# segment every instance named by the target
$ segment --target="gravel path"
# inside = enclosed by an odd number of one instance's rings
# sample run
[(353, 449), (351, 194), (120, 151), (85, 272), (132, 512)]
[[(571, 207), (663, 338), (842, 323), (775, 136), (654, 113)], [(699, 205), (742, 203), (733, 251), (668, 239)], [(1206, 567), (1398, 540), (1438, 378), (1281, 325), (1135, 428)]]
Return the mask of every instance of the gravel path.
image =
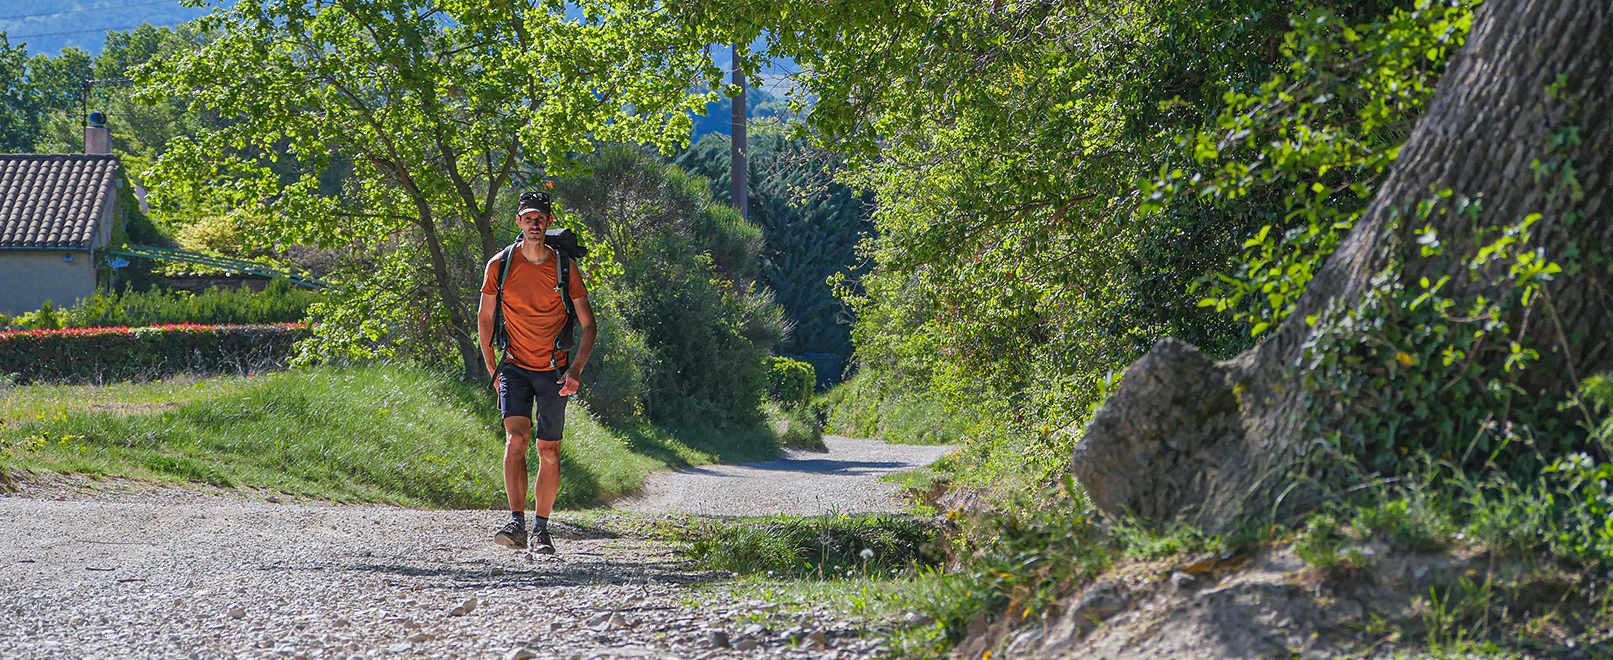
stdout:
[(784, 458), (772, 462), (741, 465), (715, 465), (651, 474), (638, 496), (619, 500), (611, 506), (628, 512), (683, 513), (718, 516), (817, 515), (833, 512), (848, 513), (899, 511), (902, 505), (898, 486), (880, 481), (882, 475), (930, 464), (952, 450), (951, 446), (890, 445), (882, 442), (825, 435), (826, 454), (788, 449)]
[[(603, 514), (558, 514), (552, 523), (560, 555), (536, 558), (494, 546), (486, 538), (506, 517), (498, 511), (430, 511), (383, 507), (270, 502), (268, 498), (167, 489), (112, 479), (95, 482), (75, 477), (0, 497), (0, 658), (477, 658), (586, 660), (617, 657), (861, 659), (882, 652), (861, 626), (822, 610), (787, 613), (761, 601), (736, 602), (721, 589), (691, 588), (724, 576), (690, 569), (666, 544), (613, 534), (601, 524)], [(889, 507), (892, 488), (871, 476), (924, 460), (913, 455), (875, 460), (875, 443), (833, 440), (830, 454), (795, 456), (772, 464), (686, 473), (690, 487), (704, 487), (702, 479), (725, 479), (732, 494), (766, 492), (769, 480), (782, 474), (780, 506), (804, 506), (803, 490), (818, 480), (844, 511)], [(745, 509), (703, 496), (689, 499), (716, 512)], [(871, 491), (858, 492), (852, 483), (885, 487), (871, 507), (858, 506)]]

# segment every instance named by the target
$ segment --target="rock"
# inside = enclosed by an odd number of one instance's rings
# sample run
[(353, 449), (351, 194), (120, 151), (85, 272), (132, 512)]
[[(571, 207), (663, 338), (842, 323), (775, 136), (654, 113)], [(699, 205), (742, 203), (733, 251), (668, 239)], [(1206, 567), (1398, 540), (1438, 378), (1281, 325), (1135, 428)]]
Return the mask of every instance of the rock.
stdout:
[(332, 622), (332, 627), (346, 627), (350, 625), (350, 622), (345, 619), (341, 619), (339, 618)]
[(1178, 570), (1171, 575), (1170, 580), (1173, 586), (1178, 590), (1192, 588), (1197, 585), (1197, 578), (1190, 574)]
[(610, 616), (606, 624), (607, 629), (613, 630), (631, 627), (632, 625), (625, 617), (618, 613)]
[(602, 630), (607, 626), (613, 613), (609, 612), (602, 612), (592, 617), (585, 622), (585, 626)]
[(435, 640), (435, 636), (430, 633), (424, 632), (419, 632), (406, 638), (410, 643), (418, 643)]
[(989, 623), (983, 614), (976, 616), (967, 623), (966, 630), (967, 636), (973, 638), (985, 633), (989, 626)]
[(933, 617), (910, 611), (905, 615), (903, 620), (905, 624), (912, 626), (920, 626), (934, 623)]
[(478, 603), (476, 598), (471, 598), (464, 601), (449, 612), (450, 616), (462, 616), (470, 613), (477, 607)]
[(245, 617), (246, 613), (244, 609), (240, 607), (232, 607), (227, 613), (230, 618), (235, 619), (241, 619)]
[(1148, 354), (1127, 368), (1124, 378), (1095, 415), (1073, 451), (1071, 469), (1098, 508), (1113, 514), (1134, 514), (1146, 520), (1221, 523), (1220, 511), (1205, 509), (1211, 485), (1226, 482), (1224, 472), (1247, 470), (1252, 463), (1241, 425), (1241, 402), (1230, 381), (1230, 370), (1218, 364), (1189, 344), (1168, 337), (1155, 342)]
[(388, 645), (385, 649), (388, 653), (398, 654), (407, 653), (413, 649), (412, 645), (407, 643)]
[(733, 645), (733, 648), (740, 651), (746, 651), (753, 650), (759, 646), (758, 640), (746, 637), (741, 639)]
[(563, 623), (559, 621), (554, 621), (549, 624), (548, 629), (550, 633), (559, 632), (565, 627)]
[(402, 621), (402, 625), (405, 630), (417, 629), (421, 627), (420, 625), (412, 619), (407, 619), (407, 618)]
[(526, 660), (537, 657), (535, 653), (523, 647), (514, 647), (504, 654), (503, 660)]
[(712, 631), (708, 637), (708, 641), (709, 645), (715, 648), (731, 648), (729, 637), (726, 632), (720, 631)]
[(766, 629), (763, 625), (754, 623), (747, 626), (742, 632), (743, 635), (756, 635), (765, 631)]
[(281, 498), (276, 495), (272, 495), (265, 499), (268, 503), (281, 503)]
[(1078, 636), (1095, 627), (1104, 620), (1123, 609), (1129, 601), (1130, 594), (1123, 584), (1112, 580), (1100, 580), (1084, 591), (1075, 604), (1063, 617), (1071, 623)]
[(824, 649), (828, 648), (830, 644), (826, 635), (821, 631), (814, 631), (807, 634), (805, 638), (807, 642), (814, 647), (820, 649)]

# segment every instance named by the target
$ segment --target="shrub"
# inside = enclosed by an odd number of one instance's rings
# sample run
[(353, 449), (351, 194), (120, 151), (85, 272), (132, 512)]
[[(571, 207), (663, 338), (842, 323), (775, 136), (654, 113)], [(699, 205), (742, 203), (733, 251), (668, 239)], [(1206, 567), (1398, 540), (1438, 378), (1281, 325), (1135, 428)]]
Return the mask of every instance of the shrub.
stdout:
[(788, 409), (796, 408), (810, 401), (816, 377), (814, 368), (809, 363), (785, 357), (770, 357), (768, 377), (770, 397)]
[(8, 323), (24, 329), (45, 330), (57, 329), (63, 327), (60, 318), (51, 300), (45, 300), (39, 310), (22, 314)]
[[(298, 288), (283, 279), (275, 279), (261, 292), (243, 288), (210, 288), (200, 294), (178, 291), (126, 292), (120, 295), (99, 291), (84, 299), (71, 309), (59, 312), (60, 327), (134, 327), (176, 323), (233, 324), (289, 323), (303, 321), (310, 305), (324, 298), (322, 293)], [(35, 329), (47, 329), (36, 323), (26, 326)]]
[(0, 332), (0, 373), (17, 375), (18, 383), (149, 380), (186, 372), (213, 373), (243, 373), (283, 368), (291, 357), (293, 344), (307, 335), (307, 327), (300, 324), (225, 326), (176, 324), (137, 328), (124, 327)]

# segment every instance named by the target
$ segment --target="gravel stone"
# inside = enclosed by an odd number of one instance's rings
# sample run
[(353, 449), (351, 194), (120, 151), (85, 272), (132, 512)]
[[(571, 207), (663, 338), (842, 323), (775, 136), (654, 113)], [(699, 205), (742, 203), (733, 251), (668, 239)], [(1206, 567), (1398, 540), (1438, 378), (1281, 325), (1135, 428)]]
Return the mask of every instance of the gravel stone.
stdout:
[(450, 616), (462, 616), (470, 613), (477, 607), (478, 603), (476, 598), (471, 598), (465, 600), (449, 611)]
[(829, 647), (830, 643), (826, 635), (821, 631), (812, 631), (806, 635), (806, 641), (814, 647), (820, 649), (825, 649)]

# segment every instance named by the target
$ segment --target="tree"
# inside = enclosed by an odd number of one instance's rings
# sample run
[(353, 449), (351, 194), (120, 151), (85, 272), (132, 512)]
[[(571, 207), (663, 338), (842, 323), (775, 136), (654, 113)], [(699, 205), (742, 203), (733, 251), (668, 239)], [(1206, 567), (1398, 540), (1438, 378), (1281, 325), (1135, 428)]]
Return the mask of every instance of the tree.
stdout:
[(81, 49), (68, 47), (55, 57), (40, 55), (27, 57), (26, 44), (11, 45), (4, 32), (0, 32), (0, 95), (4, 96), (0, 108), (0, 152), (30, 153), (38, 149), (42, 140), (44, 119), (53, 112), (71, 112), (77, 114), (83, 81), (90, 73), (90, 55)]
[[(147, 99), (179, 98), (198, 109), (235, 119), (229, 126), (173, 141), (150, 173), (160, 201), (170, 209), (247, 210), (264, 219), (263, 237), (277, 242), (380, 246), (380, 260), (416, 259), (400, 274), (430, 295), (422, 306), (412, 305), (456, 351), (465, 378), (484, 377), (470, 305), (479, 268), (457, 268), (459, 262), (483, 263), (500, 249), (495, 224), (513, 189), (567, 168), (577, 154), (589, 151), (596, 140), (647, 142), (669, 150), (689, 133), (688, 111), (702, 106), (710, 96), (688, 93), (700, 81), (716, 88), (720, 74), (701, 50), (711, 40), (700, 23), (680, 26), (659, 19), (664, 10), (648, 2), (583, 2), (580, 18), (567, 18), (567, 4), (532, 0), (376, 1), (245, 0), (198, 21), (212, 39), (196, 50), (155, 59), (135, 71)], [(397, 265), (349, 271), (349, 307), (384, 315), (399, 292)], [(378, 337), (388, 324), (335, 314), (321, 332)], [(352, 159), (352, 172), (340, 194), (322, 194), (319, 174), (340, 157)], [(294, 166), (273, 163), (279, 152), (288, 155)], [(464, 232), (473, 255), (456, 247)]]
[[(1075, 449), (1073, 469), (1098, 506), (1160, 520), (1186, 520), (1215, 530), (1304, 508), (1328, 478), (1317, 454), (1359, 454), (1378, 432), (1425, 439), (1424, 450), (1455, 446), (1445, 459), (1463, 465), (1475, 447), (1495, 458), (1508, 449), (1505, 442), (1479, 449), (1480, 441), (1514, 432), (1517, 421), (1541, 430), (1530, 449), (1549, 456), (1576, 449), (1571, 423), (1587, 412), (1572, 404), (1580, 379), (1613, 368), (1613, 214), (1609, 213), (1607, 180), (1613, 169), (1613, 78), (1602, 54), (1613, 50), (1613, 9), (1597, 1), (1494, 0), (1479, 6), (1469, 37), (1365, 213), (1322, 266), (1278, 328), (1251, 350), (1218, 364), (1181, 342), (1165, 340), (1132, 366)], [(1464, 397), (1488, 406), (1490, 416), (1475, 421), (1460, 414)]]
[(685, 427), (716, 422), (756, 424), (759, 400), (766, 389), (767, 351), (784, 334), (784, 314), (768, 290), (755, 286), (763, 240), (762, 231), (708, 193), (709, 182), (628, 145), (606, 145), (586, 159), (590, 174), (557, 181), (558, 198), (566, 201), (570, 217), (580, 222), (610, 260), (600, 266), (620, 273), (601, 284), (596, 313), (605, 339), (593, 391), (585, 390), (591, 408), (612, 422), (623, 423), (632, 409), (651, 421)]
[(11, 152), (31, 151), (33, 142), (30, 127), (38, 122), (37, 100), (27, 85), (27, 58), (25, 46), (12, 47), (6, 35), (0, 32), (0, 94), (5, 95), (0, 106), (0, 151)]
[[(843, 166), (834, 154), (812, 148), (805, 140), (787, 140), (782, 127), (754, 121), (749, 134), (749, 221), (761, 227), (767, 240), (762, 252), (762, 281), (771, 289), (793, 324), (787, 340), (775, 348), (787, 353), (825, 353), (850, 356), (850, 330), (843, 305), (834, 295), (828, 280), (840, 273), (854, 274), (857, 242), (871, 229), (868, 201), (831, 178)], [(730, 187), (729, 141), (721, 134), (706, 135), (675, 160), (677, 165), (712, 180), (712, 199), (723, 199)]]
[[(1196, 306), (1183, 287), (1227, 256), (1281, 204), (1268, 203), (1241, 214), (1174, 213), (1165, 218), (1140, 216), (1135, 182), (1182, 155), (1174, 138), (1216, 115), (1226, 92), (1254, 87), (1268, 77), (1286, 25), (1286, 3), (1255, 0), (1148, 3), (1027, 1), (989, 4), (880, 2), (779, 3), (780, 18), (754, 17), (769, 28), (769, 53), (789, 55), (800, 65), (796, 96), (814, 100), (804, 122), (817, 146), (846, 157), (840, 182), (874, 195), (877, 233), (859, 247), (869, 272), (840, 289), (857, 318), (853, 331), (860, 374), (884, 381), (883, 391), (920, 391), (925, 399), (955, 402), (972, 420), (1015, 420), (977, 438), (1020, 432), (1037, 436), (1037, 467), (1063, 465), (1073, 433), (1095, 402), (1105, 375), (1167, 332), (1241, 349), (1237, 329)], [(1377, 11), (1376, 2), (1335, 2), (1363, 12)]]

